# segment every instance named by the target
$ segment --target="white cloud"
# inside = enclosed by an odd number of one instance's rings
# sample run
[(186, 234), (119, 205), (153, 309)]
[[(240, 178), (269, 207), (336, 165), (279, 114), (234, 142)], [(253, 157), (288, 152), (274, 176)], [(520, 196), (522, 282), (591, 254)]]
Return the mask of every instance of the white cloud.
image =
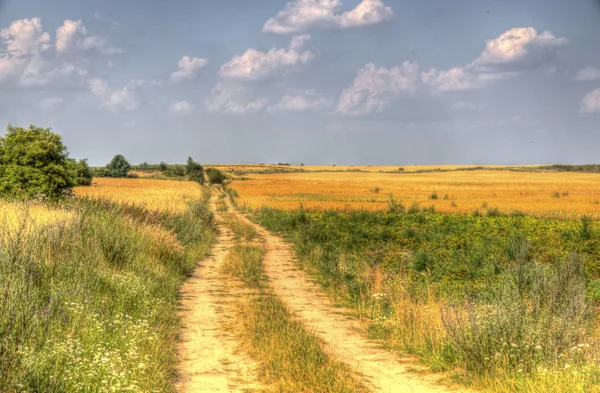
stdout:
[(82, 24), (82, 20), (75, 21), (69, 20), (65, 20), (62, 26), (59, 27), (56, 31), (56, 48), (57, 52), (61, 53), (69, 51), (76, 43), (76, 36), (83, 36), (87, 34), (87, 30)]
[(85, 51), (96, 51), (105, 55), (112, 55), (122, 53), (123, 50), (110, 45), (110, 44), (107, 38), (99, 36), (87, 36), (88, 32), (81, 20), (75, 21), (69, 20), (67, 19), (56, 31), (56, 51), (59, 53), (66, 53), (77, 49)]
[(555, 58), (557, 54), (558, 47), (568, 43), (567, 39), (555, 37), (551, 31), (545, 31), (539, 35), (534, 27), (529, 27), (525, 28), (514, 28), (505, 32), (495, 39), (487, 41), (485, 50), (482, 53), (472, 64), (475, 70), (482, 72), (505, 72), (535, 69)]
[(586, 95), (582, 100), (580, 109), (580, 113), (600, 113), (600, 88), (597, 89), (593, 90)]
[(134, 110), (140, 107), (141, 105), (134, 90), (126, 86), (120, 89), (110, 89), (105, 82), (99, 78), (94, 78), (89, 83), (90, 91), (101, 100), (101, 107), (107, 108), (113, 112), (127, 111)]
[(172, 73), (170, 79), (175, 82), (180, 81), (187, 79), (192, 79), (196, 77), (198, 71), (206, 66), (208, 62), (206, 59), (194, 57), (184, 56), (178, 63), (178, 70)]
[(290, 111), (299, 112), (312, 110), (315, 111), (321, 110), (331, 106), (333, 102), (326, 98), (318, 96), (314, 90), (308, 90), (298, 95), (287, 95), (283, 96), (279, 103), (269, 107), (268, 111)]
[(384, 5), (383, 0), (363, 0), (352, 10), (341, 13), (342, 0), (295, 0), (286, 4), (285, 8), (274, 17), (269, 19), (263, 26), (263, 32), (279, 34), (296, 34), (312, 28), (337, 28), (341, 29), (373, 25), (394, 17), (394, 11), (389, 7)]
[(578, 80), (582, 81), (595, 80), (600, 80), (600, 68), (591, 67), (587, 67), (577, 72), (575, 79)]
[(260, 98), (252, 100), (247, 100), (245, 88), (242, 86), (229, 83), (218, 82), (216, 86), (212, 89), (210, 98), (206, 100), (206, 104), (208, 111), (216, 113), (241, 114), (260, 112), (264, 109), (267, 103), (267, 98)]
[(401, 67), (396, 67), (388, 69), (382, 67), (378, 69), (373, 63), (367, 64), (363, 69), (359, 70), (352, 86), (344, 90), (341, 95), (337, 107), (337, 111), (344, 114), (364, 114), (381, 112), (389, 106), (394, 99), (398, 97), (401, 93), (412, 93), (418, 88), (419, 71), (419, 67), (417, 63), (404, 62)]
[(170, 109), (172, 114), (183, 115), (190, 114), (193, 110), (193, 106), (186, 101), (185, 100), (183, 101), (175, 102), (171, 104), (171, 108)]
[(9, 27), (0, 30), (0, 36), (6, 43), (9, 55), (17, 57), (32, 55), (37, 55), (51, 47), (49, 34), (43, 31), (43, 26), (40, 18), (34, 18), (30, 19), (24, 19), (13, 21)]
[(219, 74), (222, 77), (241, 80), (263, 80), (289, 71), (299, 64), (308, 64), (314, 57), (314, 53), (308, 50), (302, 51), (303, 47), (310, 38), (308, 35), (294, 36), (288, 49), (278, 49), (272, 48), (267, 53), (254, 49), (248, 49), (243, 55), (234, 57), (227, 63), (221, 67)]
[(565, 38), (557, 38), (548, 30), (540, 34), (532, 27), (525, 28), (514, 28), (505, 32), (495, 39), (487, 41), (484, 51), (469, 65), (462, 67), (455, 67), (448, 70), (441, 70), (431, 69), (421, 74), (421, 80), (439, 91), (455, 91), (479, 89), (485, 87), (491, 82), (516, 76), (524, 71), (536, 69), (548, 64), (557, 56), (558, 48), (568, 42)]

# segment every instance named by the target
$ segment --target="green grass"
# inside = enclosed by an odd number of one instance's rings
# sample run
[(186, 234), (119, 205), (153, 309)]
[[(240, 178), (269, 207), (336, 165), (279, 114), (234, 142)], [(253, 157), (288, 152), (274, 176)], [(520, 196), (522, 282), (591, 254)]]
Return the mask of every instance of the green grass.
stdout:
[(347, 367), (323, 351), (319, 339), (305, 328), (303, 324), (295, 319), (281, 300), (269, 288), (261, 262), (264, 252), (261, 246), (237, 244), (232, 250), (223, 267), (223, 272), (237, 278), (244, 283), (247, 288), (253, 290), (252, 294), (246, 299), (239, 300), (235, 306), (235, 322), (232, 326), (244, 349), (259, 365), (258, 374), (260, 379), (269, 391), (294, 393), (299, 392), (325, 392), (336, 393), (368, 391), (351, 373)]
[(67, 207), (75, 217), (67, 223), (52, 224), (45, 228), (33, 228), (26, 219), (20, 223), (21, 234), (17, 235), (5, 225), (0, 225), (0, 359), (0, 392), (109, 392), (116, 391), (149, 392), (173, 392), (176, 373), (176, 347), (179, 324), (177, 316), (177, 295), (179, 286), (201, 257), (206, 255), (214, 239), (212, 216), (205, 201), (192, 202), (188, 211), (179, 215), (156, 214), (133, 206), (121, 206), (101, 201), (78, 200)]
[[(292, 213), (265, 208), (253, 214), (253, 219), (270, 230), (284, 233), (294, 245), (302, 267), (318, 280), (335, 300), (353, 308), (366, 323), (371, 336), (381, 340), (384, 345), (399, 352), (416, 354), (434, 370), (449, 371), (464, 382), (496, 392), (597, 392), (600, 378), (597, 313), (600, 291), (600, 224), (585, 218), (578, 220), (539, 219), (523, 215), (506, 215), (496, 212), (486, 215), (444, 215), (432, 211), (393, 205), (388, 212), (315, 212), (299, 210)], [(550, 389), (547, 380), (559, 383)]]

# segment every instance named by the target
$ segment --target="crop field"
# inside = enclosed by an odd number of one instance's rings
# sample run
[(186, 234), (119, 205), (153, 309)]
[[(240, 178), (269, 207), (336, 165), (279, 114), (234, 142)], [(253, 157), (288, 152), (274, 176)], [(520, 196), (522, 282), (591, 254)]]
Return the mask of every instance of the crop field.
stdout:
[(343, 210), (347, 209), (376, 211), (384, 209), (389, 205), (391, 195), (398, 201), (408, 207), (415, 203), (423, 207), (435, 206), (436, 211), (448, 213), (470, 213), (476, 210), (484, 211), (494, 209), (509, 213), (517, 211), (532, 214), (539, 217), (576, 217), (588, 215), (596, 218), (600, 217), (600, 188), (598, 182), (600, 175), (592, 173), (539, 172), (527, 172), (492, 170), (460, 171), (417, 173), (384, 173), (324, 172), (248, 175), (247, 180), (234, 180), (230, 186), (239, 194), (238, 205), (254, 209), (266, 206), (293, 211), (301, 206), (307, 208)]
[(147, 179), (130, 179), (98, 178), (94, 180), (94, 186), (90, 187), (75, 187), (75, 193), (79, 196), (95, 199), (107, 199), (119, 203), (123, 203), (134, 204), (155, 211), (183, 212), (187, 208), (189, 200), (202, 199), (202, 190), (198, 183), (187, 181), (161, 180)]
[[(50, 207), (45, 205), (28, 203), (11, 203), (0, 200), (0, 227), (2, 227), (2, 232), (6, 235), (13, 234), (22, 227), (25, 231), (70, 221), (74, 217), (72, 213), (63, 209)], [(22, 223), (26, 223), (25, 227)]]

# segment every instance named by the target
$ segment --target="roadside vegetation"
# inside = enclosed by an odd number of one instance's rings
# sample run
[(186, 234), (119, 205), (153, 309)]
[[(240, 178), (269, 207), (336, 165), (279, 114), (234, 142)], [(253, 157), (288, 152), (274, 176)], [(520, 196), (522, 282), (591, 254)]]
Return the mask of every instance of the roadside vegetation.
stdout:
[(597, 313), (600, 297), (600, 225), (586, 217), (579, 220), (557, 220), (536, 218), (520, 214), (507, 215), (497, 211), (467, 215), (448, 215), (415, 206), (407, 208), (392, 200), (387, 211), (376, 212), (354, 211), (287, 211), (264, 208), (254, 212), (253, 219), (270, 230), (285, 233), (294, 245), (301, 264), (339, 303), (351, 307), (364, 322), (370, 335), (401, 354), (416, 354), (434, 370), (448, 372), (464, 383), (496, 392), (597, 392), (600, 381), (598, 317)]

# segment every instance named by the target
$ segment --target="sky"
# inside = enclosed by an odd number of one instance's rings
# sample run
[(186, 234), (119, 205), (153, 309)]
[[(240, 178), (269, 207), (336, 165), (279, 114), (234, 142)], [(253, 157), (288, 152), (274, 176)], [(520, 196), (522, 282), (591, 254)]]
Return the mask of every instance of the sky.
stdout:
[(62, 135), (72, 158), (88, 158), (91, 165), (103, 165), (116, 154), (123, 154), (132, 163), (182, 163), (190, 156), (202, 163), (300, 163), (318, 165), (391, 165), (600, 163), (600, 2), (596, 0), (254, 0), (171, 0), (0, 0), (0, 125), (49, 127)]

